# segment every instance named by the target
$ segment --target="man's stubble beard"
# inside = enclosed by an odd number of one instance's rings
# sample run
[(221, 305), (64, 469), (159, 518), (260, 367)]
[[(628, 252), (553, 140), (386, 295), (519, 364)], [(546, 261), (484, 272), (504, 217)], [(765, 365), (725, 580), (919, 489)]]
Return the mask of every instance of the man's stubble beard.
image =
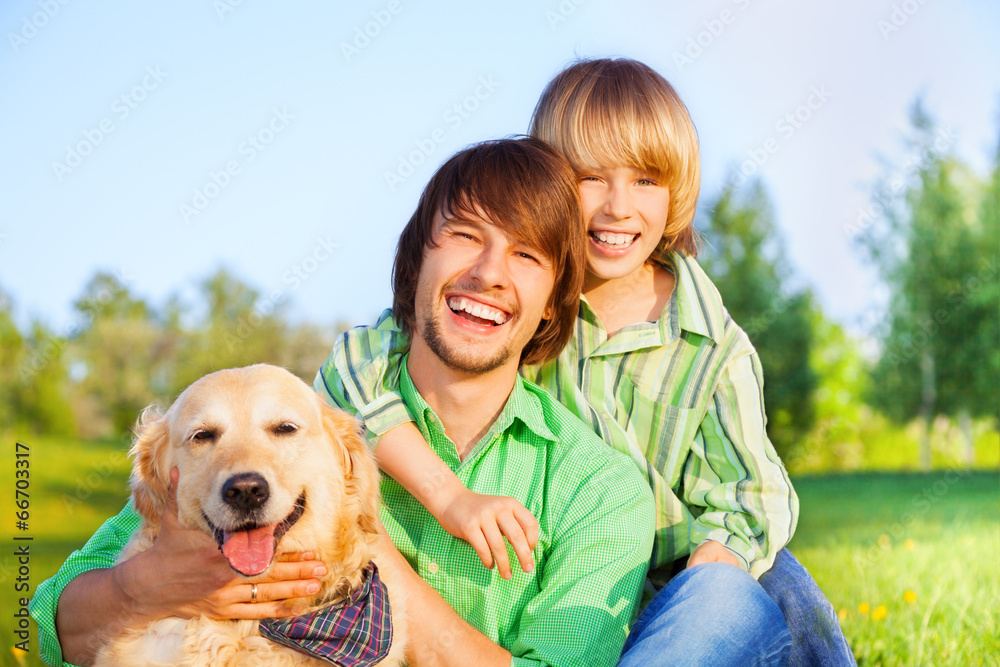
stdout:
[(508, 361), (512, 355), (511, 344), (509, 340), (490, 358), (477, 358), (471, 353), (464, 354), (449, 347), (442, 337), (438, 320), (431, 313), (427, 313), (423, 320), (420, 334), (429, 349), (449, 368), (453, 370), (471, 374), (485, 374), (498, 368)]

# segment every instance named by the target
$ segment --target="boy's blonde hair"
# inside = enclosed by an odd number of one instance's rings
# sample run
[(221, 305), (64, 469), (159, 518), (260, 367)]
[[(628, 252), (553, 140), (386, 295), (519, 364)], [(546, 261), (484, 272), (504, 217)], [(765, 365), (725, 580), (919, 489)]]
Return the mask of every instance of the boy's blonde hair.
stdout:
[(628, 166), (655, 174), (669, 190), (670, 199), (667, 224), (656, 254), (669, 249), (697, 255), (697, 236), (692, 223), (700, 185), (700, 162), (697, 134), (686, 107), (669, 82), (645, 64), (629, 59), (596, 59), (576, 62), (559, 73), (546, 87), (533, 114), (529, 134), (547, 142), (564, 154), (577, 173), (596, 167)]

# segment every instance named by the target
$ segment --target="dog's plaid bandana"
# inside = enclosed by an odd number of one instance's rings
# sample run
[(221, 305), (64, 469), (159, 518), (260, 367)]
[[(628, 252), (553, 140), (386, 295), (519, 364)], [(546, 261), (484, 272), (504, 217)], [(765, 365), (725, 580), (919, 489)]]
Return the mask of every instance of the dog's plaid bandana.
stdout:
[(385, 658), (391, 646), (393, 632), (388, 595), (374, 563), (370, 562), (362, 586), (348, 599), (308, 614), (284, 619), (267, 619), (260, 621), (259, 628), (262, 635), (271, 640), (340, 667), (370, 667)]

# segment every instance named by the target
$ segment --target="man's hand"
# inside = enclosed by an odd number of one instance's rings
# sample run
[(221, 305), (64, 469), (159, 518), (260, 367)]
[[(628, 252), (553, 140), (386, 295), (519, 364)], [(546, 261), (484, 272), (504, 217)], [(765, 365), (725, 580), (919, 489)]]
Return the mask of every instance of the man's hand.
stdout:
[(686, 567), (689, 568), (702, 563), (717, 562), (727, 563), (740, 568), (739, 560), (724, 546), (720, 543), (713, 540), (706, 540), (695, 549), (689, 559)]
[(537, 519), (518, 501), (509, 497), (478, 494), (462, 487), (442, 509), (438, 518), (443, 528), (452, 535), (469, 543), (487, 568), (492, 568), (495, 561), (502, 579), (511, 579), (511, 571), (504, 536), (512, 545), (521, 567), (526, 572), (530, 572), (535, 568), (532, 553), (537, 543), (539, 529)]
[(112, 570), (114, 583), (132, 603), (132, 608), (142, 618), (158, 618), (173, 616), (187, 618), (203, 615), (218, 619), (254, 619), (292, 616), (302, 609), (304, 598), (319, 591), (319, 581), (313, 577), (325, 575), (325, 564), (315, 560), (313, 554), (288, 554), (279, 562), (274, 563), (267, 575), (258, 579), (256, 604), (251, 602), (252, 585), (232, 570), (214, 540), (201, 531), (186, 528), (179, 523), (176, 495), (179, 473), (175, 467), (172, 471), (167, 507), (161, 518), (161, 529), (154, 546), (121, 564)]

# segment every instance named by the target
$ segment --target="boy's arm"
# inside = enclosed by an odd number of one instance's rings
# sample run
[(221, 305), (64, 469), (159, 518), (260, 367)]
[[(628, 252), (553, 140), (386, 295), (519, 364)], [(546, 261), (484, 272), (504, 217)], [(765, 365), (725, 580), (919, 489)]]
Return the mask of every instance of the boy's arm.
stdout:
[(449, 467), (429, 447), (420, 432), (412, 422), (390, 429), (381, 439), (375, 453), (380, 468), (398, 482), (435, 517), (444, 529), (452, 535), (469, 543), (477, 553), (486, 568), (492, 568), (495, 560), (501, 578), (511, 579), (510, 563), (504, 541), (505, 535), (514, 549), (523, 570), (530, 573), (534, 566), (532, 554), (538, 540), (538, 524), (534, 516), (518, 501), (510, 497), (479, 494), (468, 490)]
[[(798, 517), (798, 500), (785, 469), (767, 436), (763, 399), (763, 376), (758, 356), (747, 343), (748, 349), (731, 360), (723, 372), (695, 438), (684, 472), (683, 501), (690, 506), (706, 508), (695, 520), (692, 531), (692, 545), (704, 545), (706, 541), (716, 542), (726, 547), (753, 576), (758, 577), (770, 568), (778, 551), (791, 539)], [(696, 563), (716, 549), (712, 544), (694, 554)]]
[(352, 413), (365, 423), (367, 440), (373, 448), (380, 468), (398, 482), (426, 508), (450, 534), (466, 541), (473, 547), (486, 567), (491, 568), (495, 559), (499, 573), (507, 580), (511, 575), (504, 537), (510, 540), (523, 570), (530, 571), (533, 567), (532, 552), (537, 542), (538, 524), (532, 514), (517, 501), (508, 497), (482, 495), (468, 491), (454, 473), (429, 447), (410, 416), (398, 390), (401, 367), (409, 344), (406, 336), (397, 326), (388, 309), (373, 327), (355, 327), (337, 337), (330, 355), (317, 374), (314, 387), (328, 403)]

